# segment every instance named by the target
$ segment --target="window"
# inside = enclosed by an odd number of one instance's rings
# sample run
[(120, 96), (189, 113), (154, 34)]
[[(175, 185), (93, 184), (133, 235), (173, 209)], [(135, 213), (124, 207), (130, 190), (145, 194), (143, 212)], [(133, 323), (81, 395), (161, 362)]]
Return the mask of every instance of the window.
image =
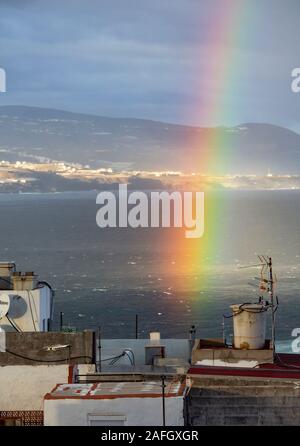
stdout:
[(112, 415), (106, 414), (108, 415), (102, 414), (88, 414), (88, 426), (124, 426), (126, 422), (126, 417), (123, 415)]

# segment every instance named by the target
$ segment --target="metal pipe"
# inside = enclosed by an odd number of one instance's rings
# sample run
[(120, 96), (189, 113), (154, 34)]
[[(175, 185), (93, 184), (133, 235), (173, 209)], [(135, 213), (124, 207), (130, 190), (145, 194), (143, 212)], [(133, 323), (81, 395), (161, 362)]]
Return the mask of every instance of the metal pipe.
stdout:
[(189, 333), (189, 361), (190, 365), (192, 361), (192, 351), (195, 343), (196, 335), (196, 328), (193, 324), (190, 328)]
[(138, 339), (138, 314), (136, 314), (135, 319), (135, 339)]
[(64, 313), (62, 312), (60, 312), (60, 331), (62, 331), (63, 327), (63, 317)]
[(67, 362), (70, 366), (71, 360), (71, 344), (69, 344), (67, 348), (68, 352), (68, 360)]
[(166, 376), (164, 375), (161, 376), (162, 384), (162, 408), (163, 422), (163, 426), (166, 426), (166, 422), (165, 405), (165, 389), (166, 385), (165, 384), (165, 380)]
[(273, 358), (273, 362), (275, 362), (276, 357), (275, 338), (275, 320), (274, 301), (274, 288), (273, 283), (274, 285), (273, 278), (272, 259), (273, 258), (269, 257), (268, 265), (269, 269), (269, 277), (270, 287), (269, 291), (271, 303), (272, 321), (272, 340)]
[(99, 325), (98, 330), (98, 363), (97, 372), (100, 372), (101, 374), (101, 347), (102, 349), (101, 344), (101, 328)]

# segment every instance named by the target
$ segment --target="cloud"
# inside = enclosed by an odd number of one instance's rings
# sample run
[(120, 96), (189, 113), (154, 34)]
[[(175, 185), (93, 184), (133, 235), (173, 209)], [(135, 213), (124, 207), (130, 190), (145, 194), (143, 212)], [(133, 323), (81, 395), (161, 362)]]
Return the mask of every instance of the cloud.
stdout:
[[(288, 7), (278, 0), (262, 0), (258, 3), (251, 0), (172, 0), (153, 0), (149, 2), (137, 0), (104, 0), (97, 2), (90, 0), (54, 0), (50, 3), (29, 0), (25, 1), (0, 1), (0, 32), (1, 48), (0, 65), (6, 69), (8, 76), (8, 93), (0, 98), (3, 103), (25, 103), (29, 105), (50, 106), (92, 113), (144, 117), (209, 125), (236, 124), (240, 122), (260, 120), (287, 125), (295, 122), (295, 116), (299, 114), (300, 98), (290, 94), (290, 73), (292, 68), (299, 65), (298, 46), (300, 32), (298, 24), (300, 8), (296, 1), (291, 0)], [(214, 113), (206, 113), (209, 107), (214, 108)]]

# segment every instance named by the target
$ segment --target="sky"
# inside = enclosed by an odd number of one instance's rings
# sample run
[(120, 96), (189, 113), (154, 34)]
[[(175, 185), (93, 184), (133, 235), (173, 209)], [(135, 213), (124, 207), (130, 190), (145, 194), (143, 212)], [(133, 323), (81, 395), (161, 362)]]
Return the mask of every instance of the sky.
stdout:
[(300, 4), (298, 0), (86, 0), (0, 0), (0, 66), (7, 71), (7, 93), (0, 93), (0, 105), (15, 104), (55, 108), (106, 116), (143, 118), (201, 126), (232, 126), (250, 122), (265, 122), (284, 126), (300, 132), (300, 95), (291, 91), (291, 70), (300, 66)]

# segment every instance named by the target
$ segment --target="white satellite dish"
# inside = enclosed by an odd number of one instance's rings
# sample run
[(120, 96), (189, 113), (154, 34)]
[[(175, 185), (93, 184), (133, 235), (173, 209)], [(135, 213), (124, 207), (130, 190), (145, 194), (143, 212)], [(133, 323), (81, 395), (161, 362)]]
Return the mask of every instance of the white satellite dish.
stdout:
[(8, 294), (0, 294), (0, 319), (1, 319), (6, 316), (9, 310), (10, 304), (10, 298)]

